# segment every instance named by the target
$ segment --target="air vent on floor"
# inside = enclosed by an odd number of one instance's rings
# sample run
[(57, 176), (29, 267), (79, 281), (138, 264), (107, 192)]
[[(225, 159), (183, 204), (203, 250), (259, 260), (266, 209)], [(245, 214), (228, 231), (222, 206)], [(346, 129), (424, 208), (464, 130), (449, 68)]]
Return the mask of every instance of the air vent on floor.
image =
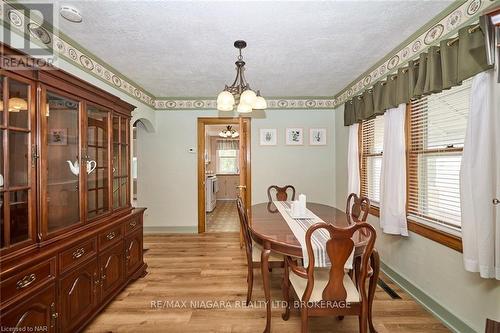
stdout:
[(401, 299), (401, 297), (391, 288), (381, 279), (378, 279), (378, 285), (393, 299)]

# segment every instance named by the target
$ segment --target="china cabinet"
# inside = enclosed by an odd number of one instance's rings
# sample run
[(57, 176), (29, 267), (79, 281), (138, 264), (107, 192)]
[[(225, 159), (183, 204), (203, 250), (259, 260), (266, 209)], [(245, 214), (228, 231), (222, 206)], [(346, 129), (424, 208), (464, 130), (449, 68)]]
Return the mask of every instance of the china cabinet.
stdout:
[[(130, 204), (130, 119), (133, 106), (108, 93), (56, 68), (13, 70), (1, 68), (0, 73), (0, 137), (2, 141), (0, 159), (0, 330), (31, 331), (36, 328), (51, 332), (80, 332), (127, 284), (146, 274), (147, 265), (143, 261), (142, 225), (144, 208), (133, 208)], [(2, 44), (2, 57), (24, 56)]]

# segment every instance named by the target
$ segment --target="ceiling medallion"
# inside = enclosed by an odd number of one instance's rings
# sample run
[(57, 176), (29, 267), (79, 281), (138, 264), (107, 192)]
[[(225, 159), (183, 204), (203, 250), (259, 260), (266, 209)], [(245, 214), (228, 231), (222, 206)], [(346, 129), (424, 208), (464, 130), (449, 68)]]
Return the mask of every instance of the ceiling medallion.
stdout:
[(247, 46), (246, 42), (242, 40), (238, 40), (233, 43), (235, 48), (239, 49), (239, 53), (238, 60), (235, 62), (236, 66), (236, 78), (230, 87), (226, 85), (223, 91), (217, 96), (217, 109), (220, 111), (233, 111), (235, 105), (237, 105), (237, 111), (240, 113), (248, 113), (253, 111), (251, 110), (263, 110), (267, 108), (267, 101), (260, 95), (260, 91), (254, 92), (246, 81), (244, 74), (245, 68), (245, 63), (242, 56), (242, 49)]

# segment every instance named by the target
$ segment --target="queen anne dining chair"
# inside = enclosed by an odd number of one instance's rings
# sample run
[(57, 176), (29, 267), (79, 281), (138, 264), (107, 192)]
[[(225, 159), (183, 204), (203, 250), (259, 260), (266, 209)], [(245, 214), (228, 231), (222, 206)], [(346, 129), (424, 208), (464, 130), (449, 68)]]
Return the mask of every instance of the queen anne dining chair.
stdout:
[[(290, 312), (290, 284), (302, 302), (300, 308), (302, 333), (308, 332), (308, 317), (313, 316), (323, 316), (330, 315), (335, 316), (354, 315), (358, 316), (359, 324), (359, 332), (366, 333), (368, 328), (368, 297), (366, 292), (365, 283), (368, 274), (370, 258), (373, 250), (376, 237), (375, 229), (369, 223), (361, 222), (352, 225), (346, 228), (339, 228), (327, 223), (318, 223), (310, 227), (307, 231), (305, 237), (309, 262), (307, 267), (299, 266), (288, 256), (285, 260), (285, 270), (283, 284), (283, 295), (287, 306), (282, 316), (283, 320), (288, 320)], [(360, 277), (356, 283), (350, 275), (345, 272), (345, 264), (354, 248), (353, 236), (356, 231), (366, 231), (366, 245), (363, 249), (360, 267)], [(326, 243), (326, 251), (331, 263), (331, 267), (325, 268), (314, 268), (315, 256), (311, 243), (312, 234), (318, 229), (325, 229), (329, 234), (329, 238)]]
[[(370, 201), (368, 198), (361, 196), (360, 198), (356, 193), (351, 193), (347, 199), (346, 209), (346, 213), (350, 222), (366, 222), (370, 208)], [(353, 201), (353, 203), (350, 202)]]
[[(370, 200), (366, 197), (363, 196), (359, 197), (356, 193), (352, 193), (347, 197), (346, 212), (349, 224), (352, 224), (366, 222), (370, 209)], [(369, 294), (372, 298), (376, 289), (376, 283), (378, 279), (378, 270), (374, 270), (372, 266), (376, 261), (378, 264), (378, 253), (376, 249), (374, 249), (370, 260), (368, 272), (368, 277), (375, 280), (374, 283), (370, 283)], [(349, 273), (352, 278), (357, 282), (360, 278), (359, 276), (361, 260), (361, 253), (355, 252), (353, 265), (353, 269)], [(368, 323), (370, 328), (370, 332), (376, 332), (371, 315), (371, 308), (372, 304), (370, 304)], [(362, 230), (360, 232), (365, 236), (366, 231)], [(340, 317), (341, 320), (343, 317)]]
[[(248, 269), (247, 278), (247, 282), (248, 286), (246, 303), (249, 304), (251, 300), (253, 285), (253, 268), (260, 268), (262, 248), (260, 244), (254, 242), (251, 236), (248, 219), (248, 215), (240, 196), (237, 196), (237, 208), (242, 232), (244, 241)], [(270, 253), (269, 260), (269, 268), (280, 267), (284, 267), (284, 257), (273, 252)]]
[(291, 201), (295, 200), (295, 194), (296, 192), (294, 186), (290, 185), (287, 185), (283, 187), (280, 187), (276, 185), (272, 185), (268, 187), (267, 192), (269, 202), (273, 201), (272, 191), (273, 192), (274, 190), (275, 194), (276, 201), (287, 201), (288, 199), (288, 194), (287, 192), (290, 188), (291, 192)]

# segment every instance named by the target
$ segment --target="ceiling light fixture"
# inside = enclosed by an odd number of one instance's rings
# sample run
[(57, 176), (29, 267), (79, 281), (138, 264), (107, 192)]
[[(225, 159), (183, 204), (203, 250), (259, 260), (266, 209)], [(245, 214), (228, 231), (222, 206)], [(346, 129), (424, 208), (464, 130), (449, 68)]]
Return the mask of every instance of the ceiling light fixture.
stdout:
[(230, 87), (226, 85), (223, 91), (217, 96), (217, 109), (220, 111), (233, 111), (235, 104), (237, 104), (237, 111), (240, 113), (249, 113), (253, 110), (263, 110), (267, 108), (267, 101), (260, 95), (260, 91), (255, 92), (251, 90), (249, 85), (246, 81), (244, 74), (245, 68), (245, 63), (242, 56), (242, 49), (247, 46), (246, 42), (242, 40), (238, 40), (233, 43), (235, 48), (239, 49), (239, 53), (238, 60), (235, 62), (236, 66), (236, 78)]
[(219, 134), (220, 137), (227, 138), (235, 138), (239, 137), (239, 133), (236, 130), (232, 129), (232, 126), (228, 125), (226, 129), (221, 131)]
[(82, 16), (79, 11), (75, 8), (70, 6), (65, 5), (60, 7), (60, 15), (67, 20), (74, 23), (78, 23), (82, 22)]

